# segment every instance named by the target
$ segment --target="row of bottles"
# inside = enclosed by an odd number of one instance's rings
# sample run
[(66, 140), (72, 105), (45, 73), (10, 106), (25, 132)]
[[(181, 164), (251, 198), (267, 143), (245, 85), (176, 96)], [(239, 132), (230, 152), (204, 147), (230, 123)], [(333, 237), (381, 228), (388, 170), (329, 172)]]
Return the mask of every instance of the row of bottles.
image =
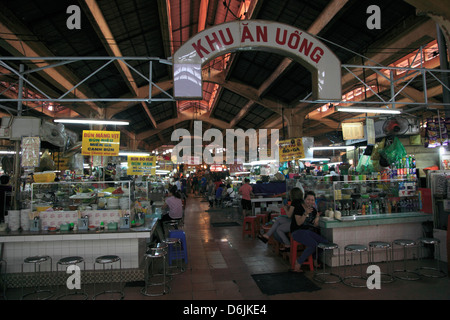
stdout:
[(392, 213), (415, 212), (421, 209), (420, 205), (420, 201), (418, 197), (410, 197), (406, 199), (397, 198), (389, 199), (365, 200), (347, 200), (337, 201), (335, 210), (340, 211), (342, 216), (361, 215), (368, 215), (377, 214)]
[(415, 156), (413, 155), (407, 155), (401, 159), (397, 160), (396, 162), (391, 164), (391, 176), (389, 176), (393, 179), (400, 179), (411, 180), (415, 178), (416, 176), (416, 163)]

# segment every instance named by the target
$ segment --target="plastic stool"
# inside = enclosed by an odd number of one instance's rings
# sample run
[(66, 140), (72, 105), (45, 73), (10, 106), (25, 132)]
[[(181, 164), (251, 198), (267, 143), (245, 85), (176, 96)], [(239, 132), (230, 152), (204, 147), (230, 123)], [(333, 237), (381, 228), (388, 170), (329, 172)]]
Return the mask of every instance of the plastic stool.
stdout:
[[(446, 276), (445, 272), (440, 268), (440, 240), (436, 238), (421, 238), (416, 241), (419, 243), (419, 253), (418, 251), (419, 263), (418, 272), (423, 276), (433, 278), (438, 278)], [(424, 248), (424, 244), (434, 245), (435, 258), (436, 262), (436, 267), (428, 267), (422, 266), (421, 259), (421, 254)], [(432, 273), (425, 272), (426, 270)]]
[(24, 289), (22, 285), (22, 295), (21, 299), (25, 298), (27, 296), (34, 295), (32, 294), (48, 293), (48, 295), (42, 300), (46, 300), (50, 298), (54, 295), (54, 291), (49, 289), (45, 290), (41, 289), (41, 284), (40, 286), (41, 278), (41, 264), (46, 262), (50, 262), (50, 272), (52, 272), (52, 258), (49, 256), (31, 256), (33, 257), (28, 257), (24, 259), (24, 261), (22, 265), (22, 275), (23, 273), (24, 265), (27, 264), (33, 264), (34, 266), (34, 276), (37, 277), (36, 286), (34, 287), (34, 291), (26, 294), (23, 294)]
[(253, 237), (255, 239), (259, 230), (259, 218), (256, 216), (248, 216), (244, 218), (243, 223), (243, 230), (242, 234), (244, 238), (245, 235), (249, 235)]
[[(171, 275), (176, 275), (184, 272), (185, 270), (184, 266), (183, 265), (183, 256), (181, 240), (178, 238), (168, 238), (163, 240), (163, 244), (164, 243), (168, 245), (169, 265), (167, 274)], [(177, 261), (175, 265), (171, 265), (173, 261)]]
[(373, 250), (378, 249), (385, 249), (386, 256), (385, 256), (387, 267), (387, 272), (381, 272), (381, 276), (383, 276), (388, 279), (385, 279), (381, 278), (381, 282), (384, 283), (389, 283), (394, 281), (395, 279), (392, 272), (393, 272), (392, 263), (392, 257), (390, 254), (391, 243), (380, 241), (371, 241), (373, 242), (369, 242), (369, 264), (374, 264), (375, 262), (374, 255), (375, 251)]
[[(69, 257), (61, 258), (57, 263), (56, 265), (57, 269), (57, 274), (59, 274), (59, 266), (64, 266), (68, 267), (72, 265), (76, 265), (82, 263), (83, 263), (83, 272), (85, 269), (85, 262), (83, 258), (78, 256), (71, 256)], [(85, 297), (84, 301), (85, 300), (89, 297), (88, 296), (84, 289), (83, 291), (76, 290), (78, 289), (71, 289), (76, 291), (70, 292), (68, 292), (67, 286), (66, 284), (65, 294), (60, 295), (55, 299), (61, 299), (64, 297), (68, 296), (81, 295)], [(80, 275), (81, 277), (81, 272)]]
[(103, 255), (105, 256), (100, 256), (95, 259), (94, 266), (94, 274), (96, 273), (95, 268), (96, 264), (98, 264), (102, 265), (103, 271), (103, 275), (105, 275), (106, 265), (109, 265), (111, 268), (111, 272), (109, 281), (110, 285), (110, 290), (105, 290), (95, 294), (96, 290), (95, 289), (96, 283), (94, 283), (94, 292), (93, 300), (95, 300), (98, 296), (109, 293), (114, 294), (119, 294), (119, 300), (122, 300), (124, 298), (124, 294), (122, 286), (120, 289), (113, 290), (112, 286), (113, 280), (112, 276), (113, 264), (117, 263), (118, 261), (119, 265), (119, 274), (121, 271), (121, 260), (119, 256), (113, 255)]
[[(166, 294), (170, 292), (170, 287), (168, 284), (171, 279), (167, 272), (167, 262), (166, 258), (168, 245), (164, 243), (159, 243), (156, 247), (150, 248), (145, 255), (145, 284), (143, 289), (142, 287), (141, 294), (148, 296), (160, 296)], [(162, 259), (162, 273), (154, 273), (154, 266), (157, 259)], [(149, 292), (149, 288), (157, 287), (155, 286), (162, 286), (162, 291), (158, 292)], [(159, 282), (151, 281), (153, 277), (162, 275), (162, 281)]]
[[(404, 247), (403, 248), (403, 270), (394, 270), (393, 273), (396, 278), (404, 280), (412, 281), (419, 280), (420, 278), (420, 274), (419, 274), (413, 270), (408, 270), (406, 266), (407, 254), (407, 248), (410, 247), (416, 246), (416, 242), (412, 240), (406, 239), (398, 239), (393, 241), (392, 248), (392, 257), (394, 256), (393, 251), (394, 251), (394, 247), (395, 245)], [(404, 273), (404, 275), (402, 276), (397, 274)]]
[[(172, 230), (170, 231), (169, 232), (169, 238), (176, 238), (180, 239), (182, 253), (181, 251), (182, 260), (183, 258), (185, 264), (189, 263), (188, 262), (187, 245), (185, 232), (181, 230)], [(170, 246), (169, 249), (169, 263), (171, 264), (172, 259)], [(174, 256), (175, 258), (178, 256)]]
[[(298, 246), (303, 244), (296, 241), (291, 237), (290, 242), (291, 243), (290, 248), (290, 255), (291, 269), (294, 269), (295, 267), (295, 262), (297, 258), (297, 256)], [(304, 265), (308, 265), (310, 270), (310, 271), (314, 271), (314, 265), (312, 255), (310, 255), (305, 262), (301, 263)]]
[[(316, 259), (319, 257), (318, 252), (319, 248), (323, 250), (323, 257), (322, 261), (323, 267), (322, 272), (317, 272), (317, 269), (314, 274), (313, 279), (319, 282), (328, 284), (341, 282), (342, 280), (341, 276), (338, 275), (331, 272), (327, 272), (326, 270), (325, 263), (326, 252), (331, 250), (338, 249), (339, 253), (338, 252), (338, 256), (340, 256), (340, 250), (338, 245), (333, 243), (319, 243), (317, 247), (316, 248)], [(329, 278), (335, 278), (335, 280), (327, 280), (327, 276)]]
[(262, 225), (266, 224), (268, 220), (268, 214), (256, 214), (256, 218), (257, 216), (259, 220), (259, 224)]
[[(368, 250), (367, 246), (358, 244), (352, 244), (345, 246), (344, 255), (344, 260), (345, 272), (344, 277), (342, 281), (345, 284), (352, 287), (367, 287), (367, 286), (366, 282), (367, 278), (364, 274), (362, 268), (362, 253), (367, 251)], [(353, 253), (359, 253), (360, 255), (360, 274), (358, 275), (348, 275), (347, 277), (346, 257), (346, 253), (349, 252), (351, 256), (351, 266), (353, 266)], [(351, 281), (350, 280), (353, 279), (357, 279), (364, 280), (364, 284), (358, 284)]]

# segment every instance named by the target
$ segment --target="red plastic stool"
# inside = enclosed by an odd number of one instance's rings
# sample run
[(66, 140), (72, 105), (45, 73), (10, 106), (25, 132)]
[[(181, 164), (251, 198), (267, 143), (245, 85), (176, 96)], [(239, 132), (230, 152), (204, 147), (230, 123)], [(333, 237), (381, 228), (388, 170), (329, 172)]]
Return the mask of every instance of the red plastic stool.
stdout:
[(256, 214), (256, 217), (258, 217), (260, 221), (261, 226), (262, 225), (265, 225), (268, 221), (268, 214)]
[[(291, 268), (294, 269), (295, 267), (295, 262), (297, 258), (297, 256), (298, 246), (302, 245), (302, 244), (296, 241), (291, 237), (290, 244), (291, 242), (290, 251), (290, 256)], [(306, 259), (304, 263), (303, 261), (303, 265), (308, 265), (311, 272), (312, 271), (314, 270), (314, 265), (312, 255), (310, 255), (307, 260)]]
[(248, 216), (244, 218), (243, 225), (243, 230), (242, 234), (243, 236), (248, 235), (246, 234), (253, 236), (251, 237), (256, 238), (257, 233), (259, 230), (259, 217), (255, 216)]

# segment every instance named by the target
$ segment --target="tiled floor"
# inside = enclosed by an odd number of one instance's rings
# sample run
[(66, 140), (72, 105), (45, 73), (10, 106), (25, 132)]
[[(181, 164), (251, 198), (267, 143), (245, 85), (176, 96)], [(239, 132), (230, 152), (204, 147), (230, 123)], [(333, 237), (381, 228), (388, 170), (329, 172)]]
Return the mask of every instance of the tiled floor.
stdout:
[[(381, 289), (353, 288), (340, 283), (336, 284), (316, 284), (322, 289), (312, 292), (306, 292), (272, 295), (266, 295), (261, 292), (251, 275), (255, 274), (277, 272), (288, 272), (289, 264), (259, 240), (248, 237), (242, 237), (242, 226), (222, 227), (212, 227), (210, 223), (215, 222), (237, 221), (242, 225), (242, 217), (234, 210), (221, 210), (207, 211), (209, 205), (199, 197), (189, 194), (185, 216), (185, 224), (183, 228), (186, 234), (188, 249), (188, 264), (185, 272), (175, 276), (171, 283), (171, 290), (169, 294), (157, 297), (149, 297), (141, 295), (139, 287), (125, 287), (125, 300), (213, 300), (303, 300), (307, 299), (316, 300), (371, 300), (375, 299), (386, 300), (398, 299), (405, 300), (421, 299), (430, 300), (450, 300), (450, 277), (436, 279), (426, 278), (416, 281), (397, 280), (389, 284), (382, 284)], [(312, 273), (305, 269), (305, 275), (311, 279)], [(10, 293), (9, 299), (14, 299), (15, 292)], [(443, 265), (445, 271), (447, 266)]]

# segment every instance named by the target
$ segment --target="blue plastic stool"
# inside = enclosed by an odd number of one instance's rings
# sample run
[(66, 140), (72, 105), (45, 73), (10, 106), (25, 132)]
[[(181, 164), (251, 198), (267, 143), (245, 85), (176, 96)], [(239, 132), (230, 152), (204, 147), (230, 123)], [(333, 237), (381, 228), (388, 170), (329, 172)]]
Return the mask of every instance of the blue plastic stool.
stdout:
[(181, 230), (170, 230), (169, 233), (169, 238), (176, 238), (180, 239), (181, 243), (181, 252), (177, 253), (173, 248), (172, 246), (169, 246), (169, 264), (172, 264), (172, 260), (175, 259), (180, 259), (180, 256), (177, 256), (181, 254), (181, 257), (186, 265), (188, 262), (187, 250), (187, 246), (185, 232)]

